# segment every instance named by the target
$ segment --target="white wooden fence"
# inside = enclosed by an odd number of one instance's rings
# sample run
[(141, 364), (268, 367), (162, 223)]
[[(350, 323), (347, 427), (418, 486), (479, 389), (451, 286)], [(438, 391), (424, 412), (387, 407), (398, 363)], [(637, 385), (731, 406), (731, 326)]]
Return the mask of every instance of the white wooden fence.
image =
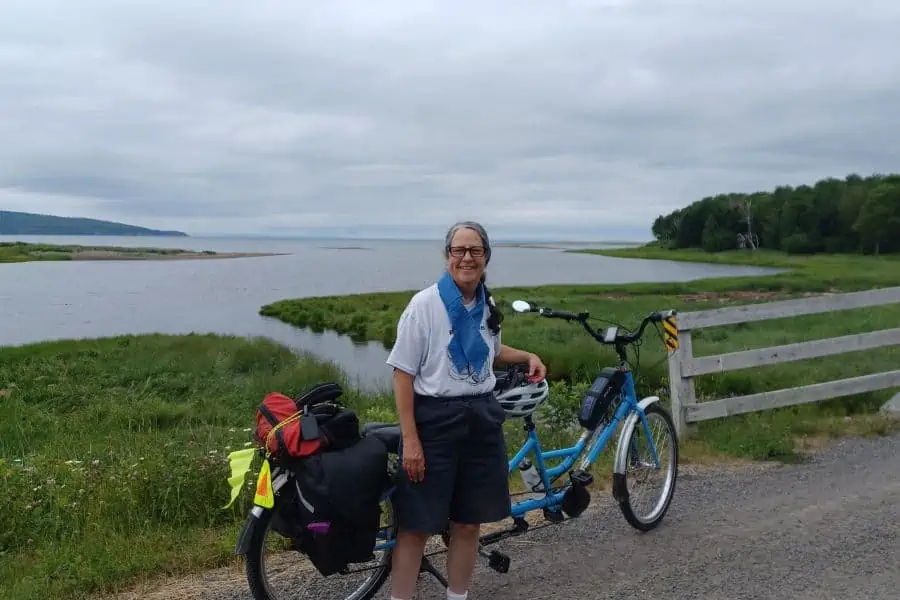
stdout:
[(841, 397), (900, 386), (900, 364), (897, 370), (735, 397), (697, 402), (693, 378), (702, 375), (833, 355), (900, 344), (900, 327), (872, 332), (696, 358), (693, 353), (691, 331), (703, 328), (900, 303), (900, 286), (857, 292), (822, 296), (760, 304), (754, 304), (678, 314), (677, 321), (679, 346), (669, 357), (669, 381), (672, 414), (679, 437), (688, 433), (688, 425), (700, 421)]

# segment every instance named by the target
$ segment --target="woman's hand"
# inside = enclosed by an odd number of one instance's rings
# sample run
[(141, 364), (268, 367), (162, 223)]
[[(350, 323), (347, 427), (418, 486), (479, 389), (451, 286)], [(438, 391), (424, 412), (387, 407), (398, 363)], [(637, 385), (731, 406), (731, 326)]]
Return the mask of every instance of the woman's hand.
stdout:
[(546, 367), (538, 356), (533, 353), (529, 353), (528, 366), (529, 370), (528, 375), (528, 380), (540, 381), (546, 377)]
[(425, 465), (424, 456), (420, 440), (416, 437), (412, 438), (404, 438), (402, 451), (403, 459), (403, 467), (411, 481), (415, 483), (422, 481), (425, 471)]

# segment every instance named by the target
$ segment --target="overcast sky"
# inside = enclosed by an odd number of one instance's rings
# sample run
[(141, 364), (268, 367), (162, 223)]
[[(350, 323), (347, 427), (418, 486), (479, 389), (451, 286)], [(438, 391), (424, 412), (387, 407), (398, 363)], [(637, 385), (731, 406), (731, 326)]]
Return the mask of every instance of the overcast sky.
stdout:
[(0, 209), (102, 218), (199, 234), (212, 232), (289, 233), (312, 227), (353, 227), (365, 233), (396, 232), (395, 224), (408, 220), (429, 236), (460, 218), (476, 218), (495, 230), (525, 237), (566, 236), (623, 239), (647, 238), (653, 218), (706, 195), (812, 182), (823, 177), (900, 170), (900, 1), (766, 0), (446, 1), (157, 0), (139, 5), (113, 0), (4, 0), (0, 28)]

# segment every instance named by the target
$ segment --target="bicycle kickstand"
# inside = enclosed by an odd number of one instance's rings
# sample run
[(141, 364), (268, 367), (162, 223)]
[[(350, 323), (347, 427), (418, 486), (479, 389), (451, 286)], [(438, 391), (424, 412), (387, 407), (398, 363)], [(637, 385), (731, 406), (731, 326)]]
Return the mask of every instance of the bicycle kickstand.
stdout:
[(437, 579), (444, 588), (449, 588), (449, 584), (447, 580), (433, 564), (427, 556), (423, 556), (420, 568), (420, 573), (428, 573)]

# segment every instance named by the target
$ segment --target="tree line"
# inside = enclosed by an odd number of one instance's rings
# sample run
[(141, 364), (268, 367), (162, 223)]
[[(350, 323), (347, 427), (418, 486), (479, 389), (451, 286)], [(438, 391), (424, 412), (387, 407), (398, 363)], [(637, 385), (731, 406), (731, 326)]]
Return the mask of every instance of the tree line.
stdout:
[(779, 186), (770, 192), (720, 194), (704, 198), (669, 214), (657, 216), (651, 230), (659, 244), (672, 249), (697, 248), (712, 252), (742, 248), (750, 249), (763, 248), (783, 251), (791, 254), (842, 253), (882, 254), (900, 251), (900, 174), (862, 176), (851, 174), (843, 179), (829, 178), (818, 181), (813, 185)]

